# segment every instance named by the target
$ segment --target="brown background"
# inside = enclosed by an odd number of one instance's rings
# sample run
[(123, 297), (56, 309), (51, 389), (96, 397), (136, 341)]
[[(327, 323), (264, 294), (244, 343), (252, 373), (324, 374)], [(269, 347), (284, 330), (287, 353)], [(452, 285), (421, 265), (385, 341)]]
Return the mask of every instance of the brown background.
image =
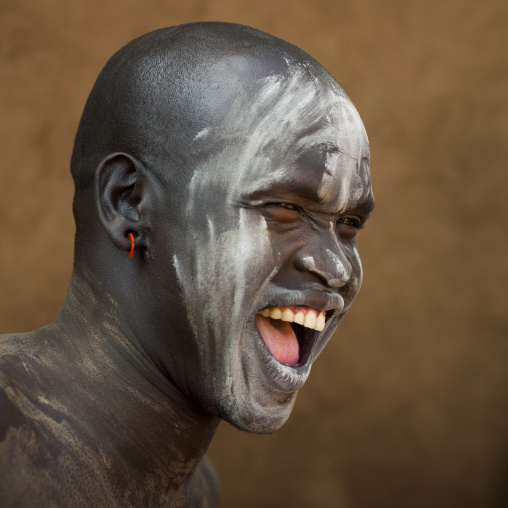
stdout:
[(127, 41), (154, 28), (198, 20), (225, 20), (252, 25), (301, 46), (326, 66), (347, 91), (363, 117), (371, 141), (373, 181), (379, 206), (359, 241), (366, 275), (362, 292), (336, 336), (317, 363), (287, 425), (272, 436), (248, 435), (223, 424), (210, 451), (221, 478), (225, 507), (503, 507), (508, 504), (508, 357), (506, 305), (507, 265), (506, 136), (508, 132), (508, 3), (504, 0), (428, 0), (419, 2), (407, 0), (150, 0), (26, 1), (0, 0), (0, 332), (34, 329), (54, 319), (71, 274), (73, 227), (71, 211), (72, 185), (68, 167), (74, 133), (88, 92), (107, 58)]

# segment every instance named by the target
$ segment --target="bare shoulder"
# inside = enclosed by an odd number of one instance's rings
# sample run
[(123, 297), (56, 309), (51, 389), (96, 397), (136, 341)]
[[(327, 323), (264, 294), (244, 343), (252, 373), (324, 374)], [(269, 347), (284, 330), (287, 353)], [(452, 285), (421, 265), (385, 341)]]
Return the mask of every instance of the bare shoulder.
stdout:
[[(30, 386), (30, 369), (27, 363), (27, 359), (23, 353), (23, 344), (27, 337), (26, 334), (16, 334), (12, 335), (0, 335), (0, 445), (10, 438), (12, 433), (27, 423), (27, 417), (23, 410), (20, 396), (24, 386)], [(2, 454), (3, 459), (6, 454)]]
[(37, 424), (37, 420), (40, 415), (35, 401), (31, 400), (30, 386), (33, 382), (29, 359), (24, 355), (23, 346), (26, 338), (23, 334), (5, 335), (0, 337), (0, 495), (4, 506), (30, 506), (30, 493), (33, 489), (34, 482), (30, 475), (41, 464), (40, 430)]
[(59, 378), (52, 375), (52, 366), (42, 351), (47, 345), (45, 334), (35, 332), (31, 334), (19, 334), (0, 337), (0, 496), (2, 507), (68, 506), (93, 503), (100, 488), (102, 496), (107, 495), (101, 467), (91, 468), (86, 459), (87, 447), (75, 430), (76, 425), (70, 424), (65, 405), (60, 398), (53, 396), (57, 390), (55, 385), (60, 383)]
[(44, 333), (32, 332), (25, 334), (0, 335), (0, 444), (6, 441), (12, 434), (32, 420), (36, 420), (39, 415), (38, 409), (41, 405), (43, 393), (49, 389), (46, 382), (46, 390), (44, 390), (45, 379), (41, 378), (41, 373), (45, 371), (39, 367), (43, 361), (39, 346), (44, 345)]
[(0, 336), (0, 497), (4, 506), (31, 506), (38, 495), (37, 485), (41, 480), (37, 479), (37, 470), (43, 475), (44, 467), (50, 457), (45, 448), (44, 443), (49, 437), (44, 428), (44, 421), (47, 417), (41, 407), (37, 386), (37, 370), (33, 364), (33, 360), (27, 352), (26, 345), (30, 340), (28, 333)]
[[(0, 501), (2, 508), (22, 508), (45, 506), (166, 506), (188, 508), (215, 508), (220, 506), (220, 492), (215, 472), (207, 457), (203, 458), (192, 475), (190, 483), (172, 487), (167, 466), (161, 474), (140, 474), (139, 464), (147, 458), (149, 464), (160, 463), (159, 456), (154, 457), (141, 446), (134, 446), (141, 434), (132, 431), (133, 418), (129, 420), (127, 411), (114, 421), (109, 418), (111, 399), (106, 397), (106, 390), (113, 385), (108, 376), (106, 385), (100, 380), (82, 378), (77, 362), (71, 363), (70, 357), (76, 352), (71, 347), (67, 357), (62, 353), (67, 345), (63, 343), (55, 344), (50, 329), (29, 334), (0, 337)], [(129, 440), (121, 439), (126, 434)], [(126, 452), (125, 443), (130, 447)]]

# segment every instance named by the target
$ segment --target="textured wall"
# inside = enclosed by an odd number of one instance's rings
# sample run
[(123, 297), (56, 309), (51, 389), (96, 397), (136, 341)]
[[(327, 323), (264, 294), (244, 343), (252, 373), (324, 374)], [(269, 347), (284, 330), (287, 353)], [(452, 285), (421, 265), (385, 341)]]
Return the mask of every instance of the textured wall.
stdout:
[(0, 331), (22, 331), (41, 326), (55, 318), (71, 273), (73, 230), (71, 209), (72, 185), (68, 167), (74, 133), (88, 92), (107, 58), (127, 41), (154, 28), (198, 20), (223, 20), (249, 24), (299, 45), (323, 63), (342, 84), (361, 113), (371, 140), (373, 180), (378, 208), (359, 240), (365, 271), (364, 289), (334, 339), (319, 359), (287, 425), (272, 436), (247, 435), (223, 424), (210, 450), (221, 477), (225, 507), (328, 507), (351, 508), (390, 507), (496, 507), (508, 504), (508, 323), (506, 309), (507, 259), (505, 231), (508, 208), (506, 196), (506, 140), (508, 132), (508, 4), (503, 0), (429, 0), (422, 2), (407, 0), (186, 0), (122, 0), (71, 2), (66, 0), (28, 1), (0, 0), (0, 154)]

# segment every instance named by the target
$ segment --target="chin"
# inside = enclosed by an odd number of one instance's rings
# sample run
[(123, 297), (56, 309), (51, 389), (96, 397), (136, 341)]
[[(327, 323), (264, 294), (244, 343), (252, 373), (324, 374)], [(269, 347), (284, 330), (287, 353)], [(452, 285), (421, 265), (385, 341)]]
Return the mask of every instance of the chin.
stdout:
[[(338, 306), (327, 311), (300, 307), (294, 310), (302, 310), (313, 315), (313, 328), (305, 321), (306, 326), (301, 326), (296, 323), (281, 323), (275, 318), (265, 318), (256, 312), (248, 322), (240, 339), (228, 343), (241, 345), (220, 356), (223, 360), (213, 371), (213, 400), (208, 399), (208, 409), (221, 418), (240, 430), (267, 435), (281, 428), (288, 419), (294, 406), (298, 392), (308, 379), (313, 361), (322, 347), (327, 343), (340, 319), (339, 313), (343, 304), (341, 298)], [(272, 336), (276, 336), (277, 343), (286, 346), (272, 351), (270, 347), (274, 341)], [(322, 322), (317, 321), (316, 315), (322, 315)], [(286, 352), (294, 351), (293, 357)]]
[(264, 400), (253, 401), (251, 397), (248, 404), (245, 399), (238, 402), (233, 400), (229, 407), (220, 409), (219, 416), (226, 421), (238, 429), (247, 432), (261, 434), (269, 434), (274, 432), (282, 427), (288, 419), (295, 404), (297, 393), (295, 392), (289, 394), (285, 393), (276, 403), (273, 399), (273, 393), (270, 401)]

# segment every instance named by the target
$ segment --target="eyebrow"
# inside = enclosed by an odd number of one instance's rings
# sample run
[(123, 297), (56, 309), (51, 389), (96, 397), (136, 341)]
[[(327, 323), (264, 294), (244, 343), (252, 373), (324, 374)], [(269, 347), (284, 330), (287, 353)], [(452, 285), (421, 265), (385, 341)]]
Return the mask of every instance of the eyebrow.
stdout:
[[(297, 183), (293, 181), (286, 182), (278, 181), (270, 181), (253, 192), (248, 192), (243, 195), (244, 200), (256, 200), (271, 194), (283, 197), (297, 196), (301, 199), (302, 198), (314, 203), (322, 203), (317, 188), (312, 187), (304, 183)], [(371, 191), (365, 198), (354, 204), (346, 210), (351, 213), (358, 213), (367, 216), (372, 212), (375, 206), (375, 201)]]
[(270, 181), (263, 182), (261, 186), (252, 192), (246, 192), (243, 197), (250, 200), (259, 198), (268, 194), (274, 194), (284, 196), (296, 195), (315, 202), (320, 200), (317, 188), (312, 187), (304, 183), (297, 183), (293, 181)]

